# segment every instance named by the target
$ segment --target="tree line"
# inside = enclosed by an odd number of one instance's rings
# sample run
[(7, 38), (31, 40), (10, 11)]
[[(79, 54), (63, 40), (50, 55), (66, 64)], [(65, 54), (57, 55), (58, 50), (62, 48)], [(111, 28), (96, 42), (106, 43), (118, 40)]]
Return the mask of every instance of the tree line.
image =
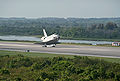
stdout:
[[(68, 38), (94, 38), (111, 39), (119, 39), (120, 37), (120, 26), (118, 22), (120, 19), (120, 18), (115, 18), (115, 19), (110, 18), (106, 19), (83, 19), (75, 18), (77, 19), (68, 18), (67, 20), (60, 18), (51, 18), (35, 19), (17, 19), (6, 19), (2, 18), (4, 19), (0, 19), (0, 35), (43, 35), (42, 29), (45, 28), (48, 34), (56, 33), (60, 35), (61, 37)], [(111, 21), (113, 22), (110, 22)]]

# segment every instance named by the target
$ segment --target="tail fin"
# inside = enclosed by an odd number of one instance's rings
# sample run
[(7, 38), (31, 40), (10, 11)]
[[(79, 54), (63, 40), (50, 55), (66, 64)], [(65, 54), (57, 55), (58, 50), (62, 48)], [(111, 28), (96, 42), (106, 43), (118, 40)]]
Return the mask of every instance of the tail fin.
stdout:
[(44, 36), (47, 37), (47, 34), (44, 28), (43, 30)]

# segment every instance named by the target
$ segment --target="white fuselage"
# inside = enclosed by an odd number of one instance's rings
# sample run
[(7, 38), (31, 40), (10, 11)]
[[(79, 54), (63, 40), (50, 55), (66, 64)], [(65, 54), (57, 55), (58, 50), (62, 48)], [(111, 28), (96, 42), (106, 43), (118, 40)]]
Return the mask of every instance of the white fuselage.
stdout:
[(49, 36), (47, 36), (47, 34), (44, 28), (43, 31), (44, 35), (41, 39), (41, 40), (44, 46), (45, 45), (56, 44), (58, 41), (60, 37), (58, 36), (60, 35), (53, 34)]
[(45, 42), (54, 41), (58, 41), (59, 40), (59, 36), (55, 34), (52, 34), (52, 35), (45, 37), (43, 37), (41, 38), (42, 42), (47, 43)]

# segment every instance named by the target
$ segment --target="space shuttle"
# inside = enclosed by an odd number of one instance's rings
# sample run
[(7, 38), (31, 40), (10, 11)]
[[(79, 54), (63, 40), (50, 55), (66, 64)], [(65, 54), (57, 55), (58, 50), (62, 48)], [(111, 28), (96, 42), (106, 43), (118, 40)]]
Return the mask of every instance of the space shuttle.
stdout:
[(55, 46), (58, 42), (58, 41), (60, 38), (60, 36), (56, 34), (51, 34), (53, 35), (48, 36), (44, 28), (43, 31), (44, 35), (41, 39), (41, 40), (43, 47), (47, 47), (47, 45), (52, 45), (52, 47), (56, 47)]

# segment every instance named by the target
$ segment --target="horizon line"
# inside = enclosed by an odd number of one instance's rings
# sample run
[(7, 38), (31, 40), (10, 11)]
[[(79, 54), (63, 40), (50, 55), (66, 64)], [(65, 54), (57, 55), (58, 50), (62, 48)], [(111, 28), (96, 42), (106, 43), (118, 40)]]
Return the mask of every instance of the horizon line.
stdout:
[(14, 17), (0, 17), (1, 18), (20, 18), (33, 19), (46, 18), (65, 18), (63, 19), (72, 18), (81, 18), (85, 19), (94, 18), (120, 18), (120, 16), (112, 17), (62, 17), (50, 16), (46, 17), (48, 16), (44, 17), (24, 17), (20, 16), (22, 17), (12, 16)]

